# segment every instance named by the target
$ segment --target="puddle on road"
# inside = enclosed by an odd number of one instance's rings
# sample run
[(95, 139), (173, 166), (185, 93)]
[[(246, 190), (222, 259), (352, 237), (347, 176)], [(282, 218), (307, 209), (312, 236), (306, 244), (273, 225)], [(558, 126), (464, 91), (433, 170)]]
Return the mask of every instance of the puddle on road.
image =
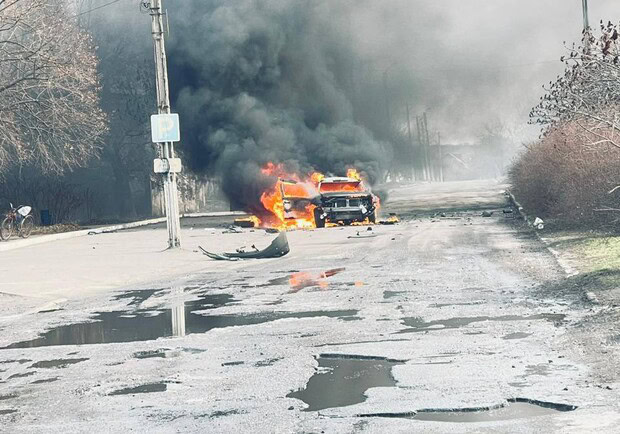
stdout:
[(29, 372), (18, 374), (14, 374), (10, 376), (9, 376), (7, 380), (15, 379), (18, 378), (22, 378), (30, 376), (35, 375), (36, 371), (32, 371), (34, 372)]
[(469, 423), (502, 421), (537, 417), (556, 414), (559, 412), (574, 411), (577, 407), (572, 405), (551, 403), (523, 398), (508, 399), (506, 404), (491, 408), (438, 409), (423, 409), (415, 412), (401, 413), (387, 413), (365, 414), (358, 415), (358, 417), (371, 417), (402, 418), (425, 421), (457, 423)]
[(473, 323), (488, 321), (522, 321), (545, 320), (555, 323), (561, 322), (565, 319), (566, 315), (562, 314), (537, 314), (528, 316), (508, 315), (493, 317), (486, 316), (470, 317), (456, 317), (443, 320), (425, 321), (419, 317), (415, 317), (403, 318), (403, 324), (411, 328), (401, 330), (397, 333), (404, 333), (421, 332), (437, 330), (454, 329), (466, 326)]
[(76, 358), (74, 359), (64, 359), (46, 360), (37, 362), (31, 365), (29, 368), (37, 368), (48, 369), (55, 368), (59, 369), (64, 368), (70, 365), (79, 363), (90, 359), (86, 358)]
[(317, 358), (319, 365), (317, 372), (310, 379), (304, 389), (289, 393), (286, 397), (299, 399), (309, 405), (304, 411), (315, 411), (329, 408), (342, 407), (359, 403), (366, 401), (365, 393), (369, 388), (378, 387), (394, 387), (396, 382), (392, 376), (391, 371), (393, 366), (404, 363), (403, 361), (394, 360), (377, 357), (323, 354)]
[(532, 333), (517, 332), (515, 333), (511, 333), (506, 335), (502, 337), (502, 339), (507, 340), (523, 339), (528, 337), (532, 335)]
[(388, 299), (389, 299), (401, 296), (401, 295), (406, 294), (406, 291), (393, 291), (387, 290), (383, 292), (383, 298), (387, 300)]
[(57, 377), (52, 377), (54, 378), (42, 379), (33, 381), (31, 384), (41, 384), (54, 382), (60, 379)]
[(148, 393), (163, 392), (167, 390), (167, 384), (159, 382), (160, 383), (150, 383), (134, 387), (125, 388), (111, 392), (108, 396), (128, 395), (135, 394)]
[(295, 312), (274, 312), (240, 315), (204, 315), (197, 313), (224, 306), (235, 301), (230, 294), (202, 295), (198, 300), (192, 301), (171, 309), (138, 310), (133, 312), (119, 311), (98, 313), (91, 322), (64, 325), (53, 329), (32, 340), (15, 343), (3, 348), (26, 348), (46, 346), (98, 344), (154, 340), (161, 337), (183, 336), (187, 333), (204, 333), (214, 328), (253, 325), (288, 318), (331, 317), (342, 319), (357, 316), (358, 310)]
[(0, 415), (4, 415), (11, 414), (17, 412), (17, 410), (13, 409), (0, 409)]

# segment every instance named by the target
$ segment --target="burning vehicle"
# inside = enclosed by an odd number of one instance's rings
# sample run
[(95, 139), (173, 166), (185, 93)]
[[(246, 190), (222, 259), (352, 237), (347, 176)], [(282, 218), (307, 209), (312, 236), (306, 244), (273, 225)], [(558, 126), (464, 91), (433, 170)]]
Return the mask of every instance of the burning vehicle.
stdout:
[(317, 206), (314, 210), (314, 220), (317, 228), (325, 227), (326, 223), (330, 222), (334, 223), (341, 222), (345, 225), (349, 225), (355, 222), (362, 222), (375, 223), (376, 221), (378, 200), (364, 185), (363, 181), (357, 177), (331, 177), (322, 179), (318, 186), (319, 194)]
[(325, 177), (322, 173), (315, 172), (304, 176), (294, 173), (288, 173), (282, 164), (269, 163), (262, 170), (263, 174), (276, 178), (274, 186), (270, 189), (262, 193), (260, 201), (265, 211), (258, 219), (260, 225), (281, 230), (285, 230), (293, 228), (302, 229), (322, 228), (329, 224), (376, 223), (379, 200), (366, 186), (360, 174), (354, 169), (348, 169), (346, 177)]

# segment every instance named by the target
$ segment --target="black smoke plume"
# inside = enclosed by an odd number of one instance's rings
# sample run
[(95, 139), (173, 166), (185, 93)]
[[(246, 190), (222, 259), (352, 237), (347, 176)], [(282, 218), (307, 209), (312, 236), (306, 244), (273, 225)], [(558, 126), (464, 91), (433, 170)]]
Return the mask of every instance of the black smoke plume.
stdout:
[(351, 78), (358, 63), (352, 41), (342, 27), (348, 9), (330, 0), (301, 1), (297, 0), (185, 0), (172, 19), (171, 27), (184, 29), (171, 35), (168, 41), (169, 63), (174, 108), (181, 116), (185, 165), (195, 172), (221, 176), (223, 189), (231, 201), (248, 209), (260, 208), (260, 193), (275, 182), (260, 173), (260, 168), (268, 162), (284, 163), (288, 170), (305, 173), (315, 170), (342, 176), (348, 167), (354, 167), (364, 173), (371, 183), (376, 182), (385, 169), (393, 149), (386, 141), (377, 140), (368, 128), (355, 121), (354, 91)]

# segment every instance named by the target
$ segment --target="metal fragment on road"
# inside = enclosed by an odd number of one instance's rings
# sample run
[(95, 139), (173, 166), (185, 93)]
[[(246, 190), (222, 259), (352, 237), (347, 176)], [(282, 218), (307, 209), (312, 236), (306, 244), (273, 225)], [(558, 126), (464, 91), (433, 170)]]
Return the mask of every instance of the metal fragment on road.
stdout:
[(259, 259), (276, 258), (281, 257), (289, 253), (290, 249), (288, 244), (288, 240), (285, 232), (281, 232), (266, 249), (249, 252), (241, 251), (240, 248), (237, 252), (229, 253), (224, 253), (220, 254), (209, 252), (200, 246), (199, 247), (204, 254), (214, 260), (226, 260), (233, 261), (241, 259)]

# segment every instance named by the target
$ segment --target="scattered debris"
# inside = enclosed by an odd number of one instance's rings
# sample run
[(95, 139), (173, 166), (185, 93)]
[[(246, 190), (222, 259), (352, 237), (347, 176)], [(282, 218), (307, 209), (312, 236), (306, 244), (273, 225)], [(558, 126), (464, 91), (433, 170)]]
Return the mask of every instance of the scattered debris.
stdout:
[(241, 233), (243, 232), (240, 228), (233, 225), (231, 225), (225, 230), (221, 232), (225, 234), (228, 233)]
[(262, 250), (257, 249), (255, 246), (251, 246), (256, 250), (248, 252), (238, 248), (237, 251), (233, 253), (226, 253), (220, 254), (208, 252), (200, 246), (199, 247), (204, 254), (212, 259), (219, 260), (226, 260), (233, 261), (241, 259), (257, 259), (276, 258), (281, 257), (289, 253), (290, 249), (288, 243), (287, 237), (285, 232), (283, 232), (278, 235), (268, 247)]
[(348, 239), (367, 238), (373, 238), (378, 236), (377, 234), (373, 233), (361, 233), (358, 231), (357, 230), (356, 235), (347, 237)]
[(533, 223), (533, 225), (536, 229), (540, 230), (544, 229), (544, 221), (538, 217), (536, 217)]

